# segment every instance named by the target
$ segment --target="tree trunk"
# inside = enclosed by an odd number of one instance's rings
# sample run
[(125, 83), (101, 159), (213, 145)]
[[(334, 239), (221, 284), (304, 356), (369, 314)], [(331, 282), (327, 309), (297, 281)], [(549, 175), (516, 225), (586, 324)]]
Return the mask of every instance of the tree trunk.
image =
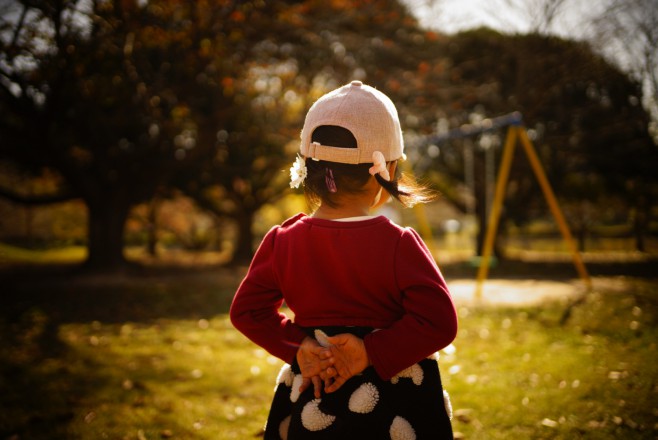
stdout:
[(157, 243), (158, 239), (157, 234), (157, 215), (159, 204), (159, 199), (156, 197), (154, 197), (149, 204), (148, 210), (147, 221), (147, 253), (152, 257), (157, 257)]
[(123, 237), (125, 224), (130, 207), (128, 202), (112, 198), (87, 203), (89, 212), (88, 231), (88, 256), (85, 265), (90, 271), (111, 272), (121, 271), (127, 264), (123, 252), (124, 241)]
[(577, 230), (578, 250), (581, 253), (586, 251), (586, 247), (587, 229), (585, 225), (581, 225)]
[(638, 252), (646, 252), (645, 233), (648, 227), (648, 220), (649, 216), (647, 206), (647, 204), (643, 198), (641, 198), (635, 209), (635, 214), (633, 222), (633, 232), (635, 240), (635, 247)]
[(223, 220), (219, 215), (213, 213), (213, 221), (215, 232), (215, 241), (213, 245), (213, 249), (218, 252), (221, 252), (223, 248), (223, 238), (221, 232), (224, 225)]
[(256, 212), (248, 210), (249, 211), (244, 211), (236, 215), (235, 219), (237, 223), (238, 231), (238, 236), (236, 240), (236, 246), (231, 262), (234, 264), (244, 264), (250, 262), (254, 254), (253, 247), (254, 234), (253, 233), (253, 224), (255, 213)]
[(644, 229), (643, 227), (636, 224), (634, 228), (635, 242), (635, 249), (640, 252), (646, 252), (646, 247), (644, 235)]

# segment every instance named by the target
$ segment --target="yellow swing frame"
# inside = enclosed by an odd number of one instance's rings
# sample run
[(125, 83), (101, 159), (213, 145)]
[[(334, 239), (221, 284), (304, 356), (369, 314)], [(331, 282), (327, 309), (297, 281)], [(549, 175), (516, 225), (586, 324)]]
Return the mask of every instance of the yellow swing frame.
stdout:
[(496, 233), (499, 221), (512, 162), (516, 145), (518, 139), (523, 147), (539, 184), (546, 199), (551, 212), (557, 223), (561, 233), (572, 255), (574, 265), (580, 277), (589, 291), (592, 287), (592, 282), (562, 212), (533, 145), (528, 137), (527, 130), (519, 124), (509, 126), (507, 133), (502, 157), (496, 184), (493, 204), (489, 216), (479, 269), (477, 274), (475, 296), (477, 300), (481, 300), (484, 281), (487, 277)]

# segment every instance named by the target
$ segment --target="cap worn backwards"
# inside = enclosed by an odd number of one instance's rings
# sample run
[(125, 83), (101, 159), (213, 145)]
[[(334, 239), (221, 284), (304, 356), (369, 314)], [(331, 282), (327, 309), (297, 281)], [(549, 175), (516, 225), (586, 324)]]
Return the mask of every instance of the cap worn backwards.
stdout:
[[(315, 102), (307, 113), (301, 136), (301, 154), (306, 157), (318, 160), (351, 164), (373, 163), (373, 153), (381, 152), (387, 162), (404, 158), (404, 147), (401, 129), (397, 111), (392, 101), (383, 93), (359, 81), (352, 82), (324, 95)], [(337, 126), (350, 130), (357, 142), (357, 148), (341, 148), (336, 146), (324, 145), (311, 141), (313, 131), (320, 126)]]

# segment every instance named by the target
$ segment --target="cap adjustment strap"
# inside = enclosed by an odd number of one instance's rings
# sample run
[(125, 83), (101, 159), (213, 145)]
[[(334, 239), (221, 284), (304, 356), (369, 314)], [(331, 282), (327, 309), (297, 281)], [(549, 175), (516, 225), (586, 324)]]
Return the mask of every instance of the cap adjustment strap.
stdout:
[(309, 157), (315, 160), (323, 160), (351, 164), (358, 164), (359, 162), (360, 153), (359, 149), (351, 148), (342, 148), (322, 145), (317, 142), (313, 142), (309, 144), (307, 157)]

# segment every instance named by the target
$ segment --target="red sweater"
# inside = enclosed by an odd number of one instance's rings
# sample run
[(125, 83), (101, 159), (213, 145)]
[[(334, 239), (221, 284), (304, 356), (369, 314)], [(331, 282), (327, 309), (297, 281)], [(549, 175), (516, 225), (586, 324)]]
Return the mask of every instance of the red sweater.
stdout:
[[(455, 309), (445, 282), (428, 249), (413, 229), (400, 227), (382, 216), (355, 222), (343, 222), (319, 219), (300, 214), (272, 228), (264, 238), (234, 298), (230, 312), (232, 324), (254, 342), (289, 364), (293, 361), (299, 345), (306, 335), (301, 327), (333, 326), (365, 326), (380, 329), (367, 335), (364, 340), (368, 355), (379, 376), (386, 381), (406, 368), (448, 345), (456, 337), (457, 323)], [(294, 322), (279, 311), (284, 300), (294, 314)]]

